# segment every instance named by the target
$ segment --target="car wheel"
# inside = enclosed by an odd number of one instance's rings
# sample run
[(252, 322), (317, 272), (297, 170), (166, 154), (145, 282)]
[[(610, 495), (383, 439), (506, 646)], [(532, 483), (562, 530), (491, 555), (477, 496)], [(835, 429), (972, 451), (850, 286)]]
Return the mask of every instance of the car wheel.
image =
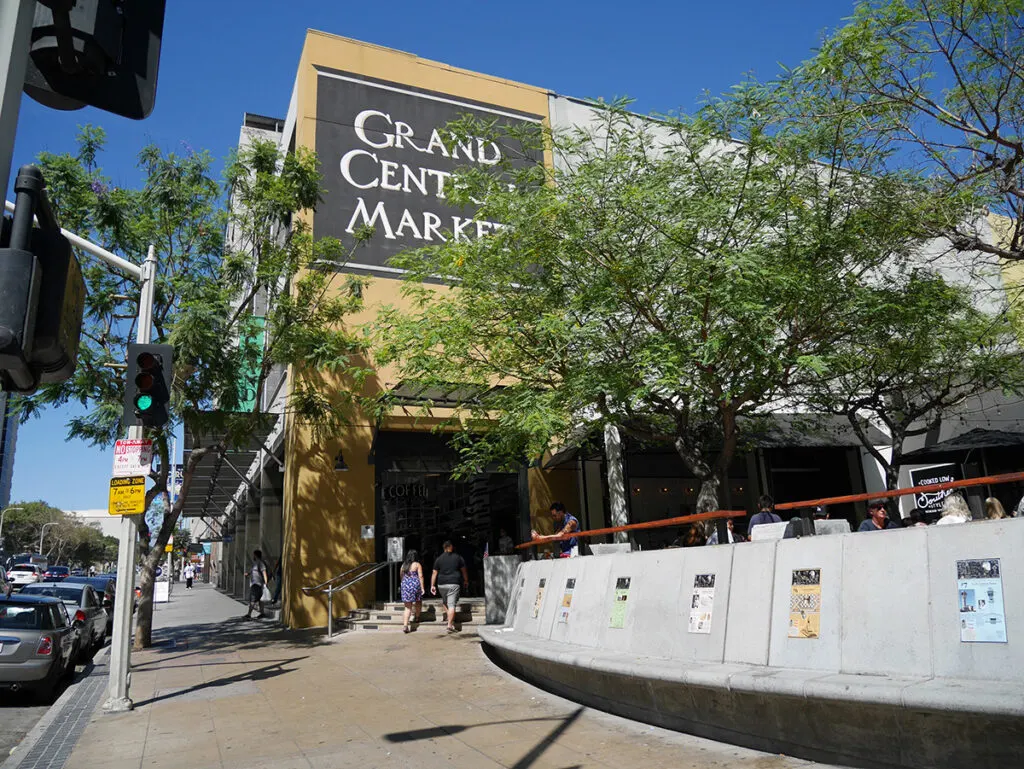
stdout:
[(59, 661), (55, 660), (43, 681), (37, 685), (33, 692), (33, 695), (36, 701), (42, 704), (48, 704), (52, 703), (55, 697), (57, 687), (60, 681), (62, 674)]

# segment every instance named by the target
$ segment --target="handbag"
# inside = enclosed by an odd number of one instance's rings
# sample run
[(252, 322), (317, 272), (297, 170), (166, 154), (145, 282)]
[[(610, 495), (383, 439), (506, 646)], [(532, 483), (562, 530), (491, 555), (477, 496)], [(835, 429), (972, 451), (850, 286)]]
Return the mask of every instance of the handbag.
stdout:
[(263, 586), (261, 601), (265, 603), (272, 603), (272, 595), (267, 585)]

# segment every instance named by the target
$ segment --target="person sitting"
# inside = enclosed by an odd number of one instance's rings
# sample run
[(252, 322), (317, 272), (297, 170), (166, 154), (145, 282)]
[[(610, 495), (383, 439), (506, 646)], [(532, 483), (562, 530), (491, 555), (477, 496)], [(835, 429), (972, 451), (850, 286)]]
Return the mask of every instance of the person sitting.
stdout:
[(889, 519), (887, 508), (884, 500), (877, 500), (870, 503), (868, 507), (868, 513), (869, 517), (862, 521), (857, 530), (859, 532), (865, 532), (878, 531), (886, 529), (893, 529), (900, 528)]
[(760, 496), (758, 500), (758, 511), (755, 515), (751, 517), (748, 527), (748, 536), (752, 534), (754, 528), (759, 525), (764, 524), (781, 522), (781, 518), (774, 512), (774, 502), (771, 496), (766, 494)]
[[(734, 532), (734, 520), (730, 517), (726, 522), (727, 527), (728, 541), (730, 544), (744, 541), (743, 536)], [(706, 543), (708, 545), (717, 545), (719, 541), (717, 526), (711, 534)]]
[(942, 517), (937, 521), (936, 525), (948, 525), (969, 522), (972, 518), (971, 512), (964, 498), (957, 492), (946, 497), (943, 502)]
[(990, 520), (996, 520), (1006, 518), (1007, 515), (1000, 501), (994, 497), (987, 497), (985, 503), (986, 517)]

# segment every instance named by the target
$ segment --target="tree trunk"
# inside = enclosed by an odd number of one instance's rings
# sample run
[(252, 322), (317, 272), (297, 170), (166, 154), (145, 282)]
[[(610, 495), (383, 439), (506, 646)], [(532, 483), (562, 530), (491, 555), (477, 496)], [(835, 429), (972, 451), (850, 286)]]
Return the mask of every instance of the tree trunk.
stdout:
[(686, 465), (700, 482), (695, 512), (700, 513), (718, 509), (718, 497), (720, 485), (720, 481), (713, 468), (706, 460), (701, 449), (687, 444), (680, 436), (674, 440), (674, 446)]
[[(607, 468), (607, 479), (610, 503), (611, 523), (613, 527), (628, 525), (626, 485), (622, 452), (621, 438), (618, 428), (612, 424), (606, 424), (604, 430), (604, 437)], [(614, 542), (624, 543), (629, 541), (628, 534), (624, 532), (618, 532), (613, 535)]]

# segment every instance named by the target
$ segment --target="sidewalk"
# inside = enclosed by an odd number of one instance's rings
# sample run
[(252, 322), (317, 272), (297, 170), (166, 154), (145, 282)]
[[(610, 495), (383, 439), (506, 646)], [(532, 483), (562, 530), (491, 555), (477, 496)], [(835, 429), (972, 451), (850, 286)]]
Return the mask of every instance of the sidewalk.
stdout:
[(268, 624), (242, 621), (240, 604), (205, 585), (192, 591), (176, 590), (171, 604), (158, 608), (157, 647), (133, 655), (132, 713), (106, 714), (96, 708), (64, 769), (180, 769), (340, 769), (344, 767), (499, 767), (553, 769), (572, 767), (672, 769), (784, 769), (819, 766), (811, 762), (760, 753), (650, 727), (588, 709), (536, 689), (501, 671), (485, 658), (475, 633), (452, 635), (351, 632), (327, 642), (321, 632), (290, 632)]

